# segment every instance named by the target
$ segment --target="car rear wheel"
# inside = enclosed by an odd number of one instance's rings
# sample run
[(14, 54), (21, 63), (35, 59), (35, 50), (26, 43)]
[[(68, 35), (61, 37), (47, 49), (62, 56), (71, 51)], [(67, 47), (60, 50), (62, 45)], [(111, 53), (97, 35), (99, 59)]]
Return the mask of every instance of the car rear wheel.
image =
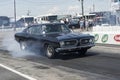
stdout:
[(24, 41), (20, 41), (20, 49), (23, 50), (27, 50), (27, 43)]
[(85, 55), (87, 51), (87, 49), (82, 49), (78, 51), (78, 54), (81, 56), (85, 56)]
[(46, 48), (46, 54), (45, 55), (49, 58), (51, 59), (55, 57), (55, 52), (54, 47), (50, 46), (52, 45), (47, 45)]

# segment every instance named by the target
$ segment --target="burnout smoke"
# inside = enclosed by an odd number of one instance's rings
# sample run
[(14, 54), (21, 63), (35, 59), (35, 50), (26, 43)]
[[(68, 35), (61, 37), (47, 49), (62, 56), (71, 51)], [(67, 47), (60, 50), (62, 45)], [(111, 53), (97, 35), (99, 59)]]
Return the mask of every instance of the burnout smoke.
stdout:
[(9, 55), (10, 54), (15, 57), (19, 57), (32, 56), (30, 55), (34, 56), (37, 55), (33, 52), (27, 51), (22, 51), (20, 48), (20, 47), (19, 43), (15, 40), (14, 35), (16, 33), (12, 32), (6, 32), (8, 31), (4, 32), (4, 37), (2, 41), (3, 48), (9, 51)]

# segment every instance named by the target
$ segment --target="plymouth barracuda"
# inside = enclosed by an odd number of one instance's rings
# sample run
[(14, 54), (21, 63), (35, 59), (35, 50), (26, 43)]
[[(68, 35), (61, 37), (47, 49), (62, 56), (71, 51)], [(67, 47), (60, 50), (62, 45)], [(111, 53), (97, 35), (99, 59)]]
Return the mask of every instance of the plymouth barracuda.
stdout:
[(22, 50), (26, 50), (30, 48), (36, 47), (40, 47), (39, 50), (41, 47), (45, 55), (49, 58), (54, 58), (57, 54), (62, 53), (74, 52), (78, 52), (78, 54), (85, 55), (85, 54), (87, 51), (89, 49), (94, 46), (94, 36), (92, 36), (88, 34), (79, 33), (75, 33), (68, 28), (69, 27), (62, 23), (47, 23), (43, 24), (33, 25), (28, 27), (21, 32), (20, 33), (16, 33), (15, 36), (16, 41), (20, 43), (20, 47)]

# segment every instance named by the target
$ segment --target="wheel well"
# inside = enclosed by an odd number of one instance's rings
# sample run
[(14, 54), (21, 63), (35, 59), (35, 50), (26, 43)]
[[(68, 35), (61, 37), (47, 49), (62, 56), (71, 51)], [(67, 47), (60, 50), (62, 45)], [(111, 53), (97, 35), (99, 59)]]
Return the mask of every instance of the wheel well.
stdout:
[(48, 43), (45, 43), (44, 46), (45, 47), (49, 45)]
[(24, 41), (21, 39), (19, 39), (19, 42)]
[(21, 41), (22, 40), (17, 41), (20, 43)]

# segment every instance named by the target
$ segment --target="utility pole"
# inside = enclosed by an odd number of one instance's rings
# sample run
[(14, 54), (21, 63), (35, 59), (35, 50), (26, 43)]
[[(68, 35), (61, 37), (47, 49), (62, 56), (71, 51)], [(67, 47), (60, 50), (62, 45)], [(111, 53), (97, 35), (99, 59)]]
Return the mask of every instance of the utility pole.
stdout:
[(85, 20), (84, 11), (84, 0), (79, 0), (77, 1), (81, 1), (81, 5), (82, 13), (82, 17), (84, 21), (83, 25), (84, 29), (86, 28), (85, 24)]
[(84, 0), (79, 0), (77, 1), (81, 1), (81, 5), (82, 13), (82, 17), (84, 17), (84, 5), (83, 7), (84, 2), (83, 4)]
[(14, 31), (16, 31), (16, 0), (14, 0)]
[(27, 15), (28, 16), (30, 16), (30, 12), (31, 14), (30, 10), (28, 10)]
[(82, 12), (83, 19), (84, 17), (84, 8), (83, 3), (84, 5), (83, 1), (85, 0), (81, 0), (81, 4)]
[(95, 12), (95, 4), (93, 4), (93, 12)]

